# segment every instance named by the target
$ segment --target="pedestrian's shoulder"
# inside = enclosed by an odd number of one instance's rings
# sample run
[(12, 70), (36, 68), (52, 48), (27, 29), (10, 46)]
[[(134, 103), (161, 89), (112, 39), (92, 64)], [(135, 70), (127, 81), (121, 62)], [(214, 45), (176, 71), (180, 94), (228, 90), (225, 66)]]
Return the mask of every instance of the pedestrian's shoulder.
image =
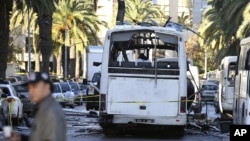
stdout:
[(63, 113), (62, 108), (58, 102), (53, 99), (46, 105), (46, 110), (44, 111), (48, 114), (57, 115), (61, 115)]
[(64, 120), (65, 118), (64, 112), (63, 111), (60, 105), (57, 105), (57, 103), (53, 104), (55, 103), (50, 103), (52, 104), (48, 104), (50, 105), (47, 109), (46, 113), (49, 119), (50, 118), (52, 120), (56, 119), (59, 120), (59, 119)]

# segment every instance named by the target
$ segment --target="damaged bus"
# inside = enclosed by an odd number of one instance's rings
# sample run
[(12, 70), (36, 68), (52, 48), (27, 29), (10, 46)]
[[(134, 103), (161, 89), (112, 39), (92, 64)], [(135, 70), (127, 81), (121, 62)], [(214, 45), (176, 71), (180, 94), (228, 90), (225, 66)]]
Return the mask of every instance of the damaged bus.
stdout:
[(101, 75), (100, 100), (100, 124), (105, 135), (118, 134), (131, 127), (138, 129), (143, 128), (153, 129), (154, 127), (162, 129), (167, 129), (169, 128), (180, 136), (184, 135), (184, 128), (187, 122), (186, 102), (187, 96), (187, 59), (183, 37), (183, 33), (175, 29), (170, 27), (135, 25), (119, 25), (107, 32), (104, 45), (102, 65)]

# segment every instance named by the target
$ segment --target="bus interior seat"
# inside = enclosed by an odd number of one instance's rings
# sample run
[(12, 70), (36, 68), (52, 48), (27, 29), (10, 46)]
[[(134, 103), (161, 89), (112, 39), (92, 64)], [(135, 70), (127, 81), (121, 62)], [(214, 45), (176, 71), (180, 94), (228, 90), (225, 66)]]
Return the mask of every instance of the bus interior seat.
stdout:
[(121, 67), (135, 67), (135, 62), (121, 62)]
[(111, 64), (108, 66), (113, 67), (119, 67), (120, 65), (119, 61), (114, 61), (109, 63)]
[(151, 68), (152, 67), (152, 63), (150, 62), (138, 62), (137, 65), (137, 67), (143, 68), (141, 67), (146, 68)]
[(179, 69), (178, 62), (170, 61), (171, 62), (167, 62), (163, 61), (165, 62), (157, 62), (157, 67), (161, 69)]

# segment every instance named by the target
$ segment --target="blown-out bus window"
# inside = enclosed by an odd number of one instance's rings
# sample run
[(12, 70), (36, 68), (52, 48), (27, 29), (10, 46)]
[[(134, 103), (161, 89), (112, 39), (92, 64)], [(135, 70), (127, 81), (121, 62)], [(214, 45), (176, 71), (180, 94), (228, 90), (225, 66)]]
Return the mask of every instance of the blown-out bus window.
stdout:
[[(176, 36), (167, 34), (159, 33), (149, 30), (139, 30), (137, 31), (130, 31), (119, 33), (113, 33), (111, 36), (110, 54), (109, 61), (110, 73), (138, 73), (155, 74), (156, 68), (167, 69), (178, 69), (178, 62), (177, 58), (178, 50), (178, 39)], [(165, 61), (164, 63), (160, 61), (163, 58), (169, 58), (169, 62)], [(162, 74), (161, 70), (158, 70), (157, 73)], [(179, 73), (177, 72), (172, 71), (172, 73)]]

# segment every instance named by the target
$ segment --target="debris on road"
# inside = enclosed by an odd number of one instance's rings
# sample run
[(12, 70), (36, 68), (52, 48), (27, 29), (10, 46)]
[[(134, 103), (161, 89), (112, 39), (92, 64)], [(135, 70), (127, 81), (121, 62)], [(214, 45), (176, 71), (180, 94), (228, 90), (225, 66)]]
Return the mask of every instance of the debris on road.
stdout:
[(90, 111), (84, 110), (77, 110), (64, 108), (63, 110), (67, 116), (68, 115), (77, 116), (81, 116), (86, 115), (88, 117), (98, 118), (99, 116), (99, 111), (91, 110)]

